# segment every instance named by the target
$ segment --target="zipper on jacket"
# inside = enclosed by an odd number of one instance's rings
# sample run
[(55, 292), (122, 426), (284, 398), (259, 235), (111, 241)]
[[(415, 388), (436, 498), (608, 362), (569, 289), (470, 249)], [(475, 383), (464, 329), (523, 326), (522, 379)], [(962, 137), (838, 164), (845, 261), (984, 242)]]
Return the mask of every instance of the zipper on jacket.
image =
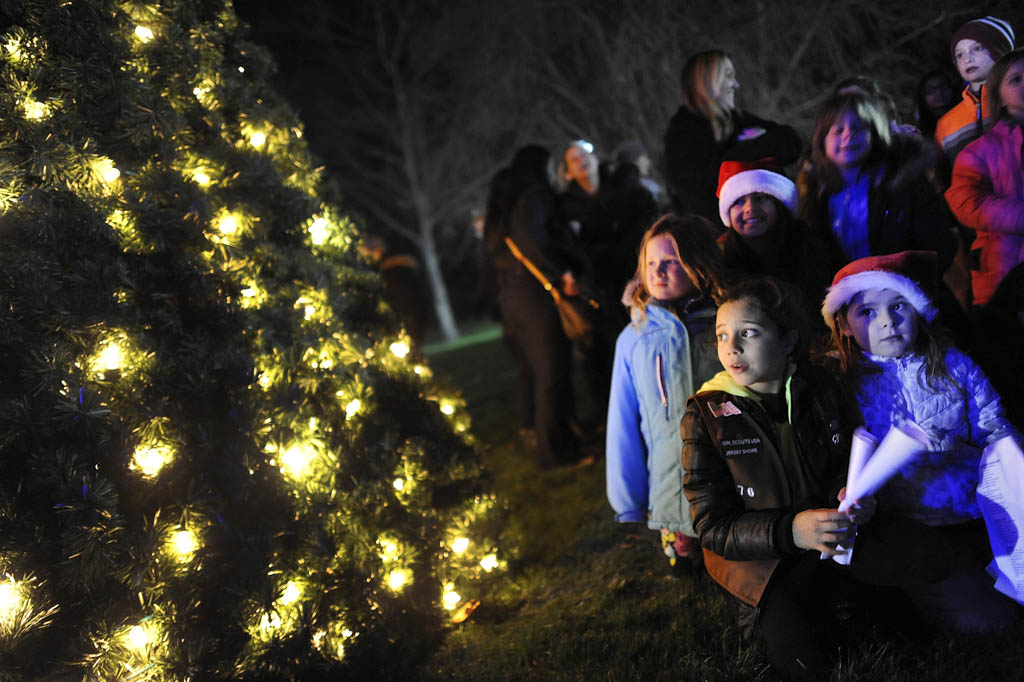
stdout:
[(668, 410), (667, 391), (664, 383), (663, 372), (663, 366), (662, 355), (659, 353), (656, 357), (657, 382), (662, 405), (665, 409), (665, 415), (666, 419), (669, 417)]

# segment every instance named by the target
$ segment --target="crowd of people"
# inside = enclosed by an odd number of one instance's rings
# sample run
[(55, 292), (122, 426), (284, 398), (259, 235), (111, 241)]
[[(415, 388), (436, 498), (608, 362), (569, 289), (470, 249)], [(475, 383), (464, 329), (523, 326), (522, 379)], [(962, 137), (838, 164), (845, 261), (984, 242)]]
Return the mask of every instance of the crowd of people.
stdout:
[[(997, 17), (982, 17), (962, 25), (950, 39), (950, 56), (964, 86), (957, 101), (957, 79), (939, 69), (921, 76), (916, 126), (898, 122), (893, 101), (869, 77), (844, 79), (821, 106), (807, 147), (794, 129), (737, 108), (738, 75), (729, 54), (716, 50), (695, 54), (682, 69), (683, 101), (664, 137), (665, 189), (649, 177), (650, 157), (639, 142), (623, 143), (608, 163), (600, 163), (590, 142), (573, 140), (556, 160), (542, 146), (525, 146), (492, 182), (483, 236), (496, 267), (502, 326), (520, 364), (522, 426), (542, 467), (577, 466), (596, 454), (586, 440), (602, 427), (577, 421), (571, 378), (573, 342), (567, 337), (554, 300), (580, 298), (600, 302), (587, 338), (576, 342), (591, 394), (607, 401), (603, 449), (608, 499), (619, 522), (645, 524), (659, 534), (674, 572), (706, 571), (735, 604), (742, 633), (761, 636), (773, 666), (787, 678), (817, 679), (831, 669), (837, 645), (875, 604), (907, 603), (921, 625), (972, 633), (998, 632), (1017, 620), (1017, 605), (995, 589), (986, 567), (993, 556), (976, 494), (982, 450), (1002, 438), (1016, 438), (1024, 404), (1018, 385), (1024, 324), (1024, 50), (1015, 48), (1012, 26)], [(918, 426), (928, 446), (873, 495), (843, 504), (852, 433), (858, 426), (877, 440), (909, 423)]]

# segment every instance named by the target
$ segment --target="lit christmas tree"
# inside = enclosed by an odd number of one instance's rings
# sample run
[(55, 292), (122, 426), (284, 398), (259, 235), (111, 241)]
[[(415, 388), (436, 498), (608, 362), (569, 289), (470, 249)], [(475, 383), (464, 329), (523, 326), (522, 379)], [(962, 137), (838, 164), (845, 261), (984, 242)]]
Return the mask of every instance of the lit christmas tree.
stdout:
[(273, 66), (266, 52), (247, 42), (230, 5), (223, 0), (6, 0), (0, 4), (0, 315), (0, 680), (337, 680), (373, 672), (378, 679), (398, 679), (443, 634), (444, 624), (466, 613), (504, 562), (496, 547), (500, 516), (487, 489), (459, 398), (438, 388), (379, 302), (379, 281), (357, 254), (358, 230), (323, 196), (328, 192), (302, 141), (301, 125), (266, 85)]

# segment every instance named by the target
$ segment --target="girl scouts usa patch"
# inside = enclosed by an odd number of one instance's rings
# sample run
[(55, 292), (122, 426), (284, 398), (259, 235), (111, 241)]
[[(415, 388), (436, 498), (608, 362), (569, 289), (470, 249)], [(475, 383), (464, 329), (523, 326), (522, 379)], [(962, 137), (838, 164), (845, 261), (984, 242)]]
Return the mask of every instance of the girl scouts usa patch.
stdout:
[(713, 415), (716, 417), (721, 417), (737, 415), (741, 414), (741, 412), (731, 401), (727, 401), (720, 404), (710, 404), (709, 406)]

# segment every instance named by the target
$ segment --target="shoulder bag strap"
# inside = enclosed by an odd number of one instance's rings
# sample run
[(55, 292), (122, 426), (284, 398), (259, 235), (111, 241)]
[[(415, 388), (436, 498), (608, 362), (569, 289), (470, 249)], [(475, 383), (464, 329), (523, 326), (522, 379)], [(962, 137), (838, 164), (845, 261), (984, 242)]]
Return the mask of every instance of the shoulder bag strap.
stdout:
[(505, 242), (512, 253), (543, 286), (545, 290), (549, 292), (557, 305), (561, 300), (561, 296), (559, 292), (544, 275), (518, 248), (510, 237), (505, 237)]

